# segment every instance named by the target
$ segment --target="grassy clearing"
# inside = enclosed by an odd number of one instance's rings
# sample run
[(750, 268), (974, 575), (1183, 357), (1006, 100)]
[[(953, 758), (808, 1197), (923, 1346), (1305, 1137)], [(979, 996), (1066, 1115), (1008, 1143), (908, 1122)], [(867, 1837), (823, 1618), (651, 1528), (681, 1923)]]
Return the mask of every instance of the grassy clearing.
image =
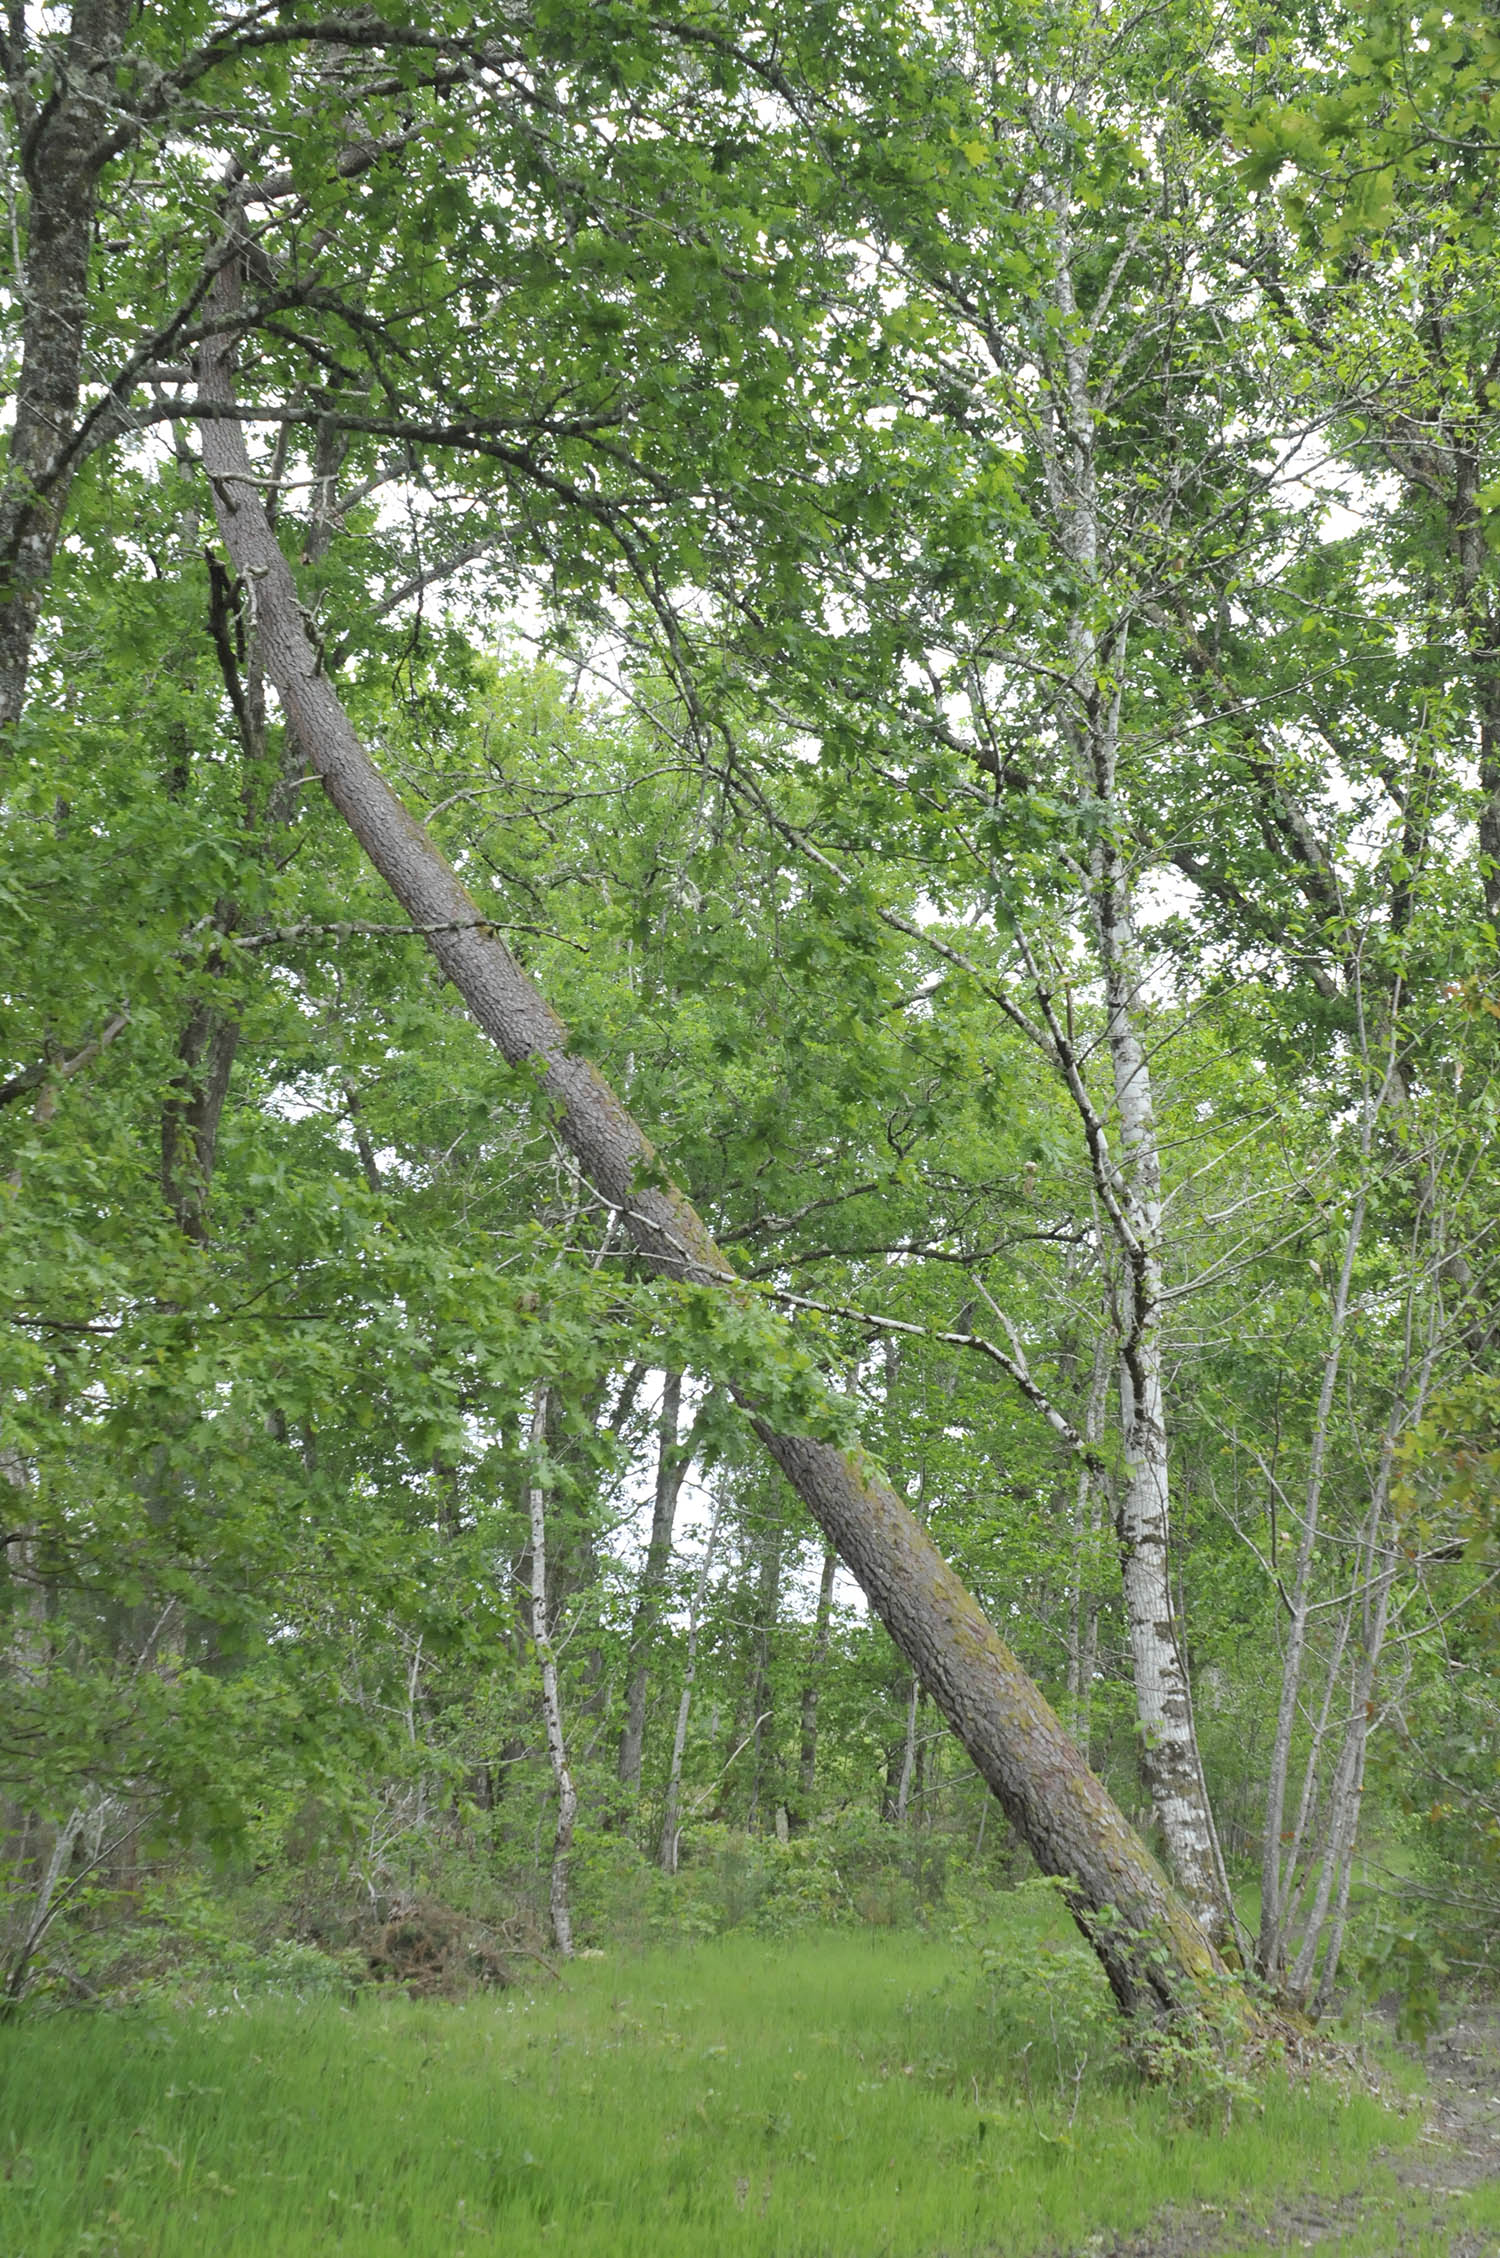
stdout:
[(443, 2006), (365, 1993), (353, 2007), (273, 1998), (219, 2011), (150, 2009), (52, 2019), (0, 2031), (0, 2250), (9, 2258), (305, 2258), (335, 2250), (375, 2258), (567, 2250), (572, 2258), (702, 2258), (948, 2258), (1085, 2246), (1090, 2236), (1139, 2228), (1163, 2205), (1256, 2207), (1284, 2189), (1334, 2193), (1368, 2179), (1370, 2151), (1404, 2129), (1370, 2100), (1273, 2080), (1250, 2100), (1201, 2081), (1178, 2094), (1144, 2089), (1120, 2057), (1103, 1982), (1048, 1907), (1020, 1899), (1003, 1910), (985, 1951), (897, 1932), (839, 1933), (780, 1942), (731, 1938), (668, 1954), (580, 1963), (558, 1987)]

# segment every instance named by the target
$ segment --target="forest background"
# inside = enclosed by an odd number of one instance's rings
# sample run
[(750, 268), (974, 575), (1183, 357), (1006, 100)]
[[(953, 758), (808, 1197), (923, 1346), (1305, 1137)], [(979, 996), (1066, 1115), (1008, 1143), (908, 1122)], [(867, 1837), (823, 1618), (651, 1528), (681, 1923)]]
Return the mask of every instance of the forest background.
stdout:
[(738, 1923), (893, 1922), (1039, 1866), (1061, 1876), (1124, 2006), (1175, 2004), (1220, 1953), (1314, 2011), (1337, 1998), (1358, 1866), (1360, 1951), (1427, 2016), (1444, 1966), (1487, 1969), (1496, 1909), (1494, 1139), (1500, 980), (1500, 374), (1495, 217), (1500, 38), (1484, 9), (844, 7), (214, 8), (90, 0), (8, 16), (3, 306), (10, 417), (0, 512), (4, 1611), (5, 1995), (92, 1996), (183, 1963), (361, 1966), (407, 1942), (435, 1965)]

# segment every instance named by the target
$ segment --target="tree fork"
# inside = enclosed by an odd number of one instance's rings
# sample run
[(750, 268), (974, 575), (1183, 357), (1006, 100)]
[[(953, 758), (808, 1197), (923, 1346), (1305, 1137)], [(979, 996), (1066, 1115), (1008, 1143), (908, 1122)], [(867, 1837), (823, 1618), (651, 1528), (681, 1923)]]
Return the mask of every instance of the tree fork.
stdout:
[[(1122, 2011), (1158, 2017), (1197, 2016), (1210, 2009), (1225, 1972), (1219, 1957), (1045, 1700), (910, 1511), (861, 1450), (778, 1432), (742, 1392), (739, 1398), (761, 1440), (844, 1561), (1045, 1873), (1063, 1878), (1070, 1907), (1101, 1961)], [(237, 572), (254, 591), (264, 663), (291, 727), (334, 804), (486, 1033), (511, 1065), (531, 1067), (552, 1108), (555, 1127), (599, 1192), (619, 1210), (642, 1256), (658, 1274), (762, 1303), (734, 1272), (684, 1193), (664, 1175), (650, 1142), (595, 1067), (571, 1051), (566, 1028), (459, 881), (438, 847), (381, 776), (350, 723), (309, 636), (292, 574), (261, 503), (239, 420), (232, 413), (203, 420), (202, 449), (222, 538)], [(237, 404), (227, 338), (218, 334), (201, 349), (200, 390), (205, 402), (233, 411)], [(232, 319), (240, 300), (237, 264), (230, 260), (215, 285), (215, 308)]]

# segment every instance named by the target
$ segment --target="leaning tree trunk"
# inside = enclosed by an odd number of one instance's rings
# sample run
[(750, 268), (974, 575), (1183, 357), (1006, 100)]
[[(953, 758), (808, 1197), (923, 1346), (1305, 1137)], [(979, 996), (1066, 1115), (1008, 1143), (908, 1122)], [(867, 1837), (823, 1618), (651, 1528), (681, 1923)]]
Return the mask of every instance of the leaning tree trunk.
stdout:
[[(1046, 1873), (1065, 1877), (1072, 1909), (1100, 1957), (1122, 2010), (1174, 2014), (1202, 2012), (1223, 1969), (1213, 1947), (1100, 1782), (1090, 1774), (1054, 1712), (896, 1492), (859, 1449), (779, 1431), (744, 1387), (736, 1392), (758, 1435), (842, 1558)], [(527, 1065), (558, 1133), (597, 1192), (620, 1212), (643, 1260), (659, 1274), (730, 1295), (770, 1334), (774, 1322), (763, 1297), (742, 1283), (613, 1090), (570, 1046), (567, 1031), (420, 825), (381, 777), (355, 733), (310, 639), (292, 575), (266, 516), (238, 420), (228, 412), (204, 419), (202, 446), (223, 540), (239, 574), (255, 589), (265, 666), (287, 717), (331, 799), (488, 1035), (511, 1065)], [(236, 401), (226, 339), (211, 334), (201, 350), (201, 390), (205, 404), (233, 411)], [(227, 263), (216, 290), (216, 311), (233, 318), (239, 277)]]

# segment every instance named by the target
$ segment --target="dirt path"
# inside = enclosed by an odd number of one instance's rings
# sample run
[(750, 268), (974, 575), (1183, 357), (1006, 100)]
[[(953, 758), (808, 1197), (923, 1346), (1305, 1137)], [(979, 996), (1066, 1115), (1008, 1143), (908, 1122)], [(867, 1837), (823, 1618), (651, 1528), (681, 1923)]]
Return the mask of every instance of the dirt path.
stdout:
[(1421, 2235), (1439, 2237), (1448, 2258), (1500, 2258), (1500, 2239), (1493, 2230), (1475, 2230), (1465, 2222), (1463, 2196), (1483, 2181), (1500, 2179), (1500, 2011), (1489, 2008), (1466, 2014), (1430, 2042), (1423, 2061), (1429, 2081), (1425, 2126), (1411, 2146), (1384, 2158), (1397, 2184), (1396, 2195), (1363, 2193), (1332, 2200), (1312, 2196), (1279, 2204), (1269, 2215), (1257, 2219), (1248, 2213), (1167, 2215), (1142, 2235), (1092, 2243), (1085, 2258), (1255, 2258), (1255, 2254), (1339, 2249), (1352, 2238), (1395, 2258)]

